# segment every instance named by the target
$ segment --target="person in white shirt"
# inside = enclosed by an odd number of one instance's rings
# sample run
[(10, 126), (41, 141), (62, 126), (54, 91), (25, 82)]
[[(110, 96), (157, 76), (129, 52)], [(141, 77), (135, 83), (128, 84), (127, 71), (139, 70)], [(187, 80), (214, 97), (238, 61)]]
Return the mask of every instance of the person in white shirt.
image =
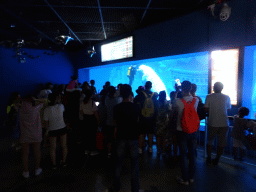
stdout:
[(63, 157), (62, 162), (62, 166), (64, 167), (66, 166), (67, 152), (68, 154), (67, 145), (67, 130), (65, 122), (64, 123), (63, 112), (65, 111), (64, 106), (63, 104), (60, 104), (60, 95), (56, 93), (51, 93), (48, 98), (50, 102), (49, 106), (44, 110), (44, 119), (47, 131), (46, 130), (46, 134), (49, 136), (50, 146), (50, 152), (51, 160), (53, 165), (53, 169), (56, 169), (56, 147), (57, 137), (60, 137), (60, 142), (61, 144)]
[[(208, 134), (207, 141), (208, 139), (207, 148), (207, 159), (206, 161), (207, 165), (211, 165), (212, 162), (214, 164), (212, 165), (217, 165), (221, 156), (223, 152), (223, 147), (227, 146), (226, 145), (226, 135), (228, 128), (228, 117), (227, 113), (231, 108), (231, 104), (230, 97), (221, 93), (223, 89), (223, 84), (220, 82), (216, 82), (214, 85), (214, 93), (209, 95), (207, 95), (205, 103), (205, 109), (208, 114), (209, 114), (208, 121)], [(211, 150), (213, 141), (216, 135), (218, 136), (218, 145), (217, 154), (216, 158), (212, 160), (211, 157)]]
[[(189, 134), (183, 131), (183, 129), (181, 123), (182, 118), (184, 109), (184, 105), (181, 99), (177, 98), (175, 101), (173, 108), (174, 112), (174, 118), (177, 119), (177, 128), (176, 126), (177, 131), (176, 133), (177, 135), (177, 139), (181, 158), (181, 168), (182, 176), (177, 178), (177, 180), (180, 184), (187, 185), (194, 182), (194, 176), (196, 169), (196, 142), (197, 134), (196, 130), (194, 133)], [(182, 94), (182, 99), (184, 99), (186, 103), (191, 102), (195, 99), (194, 107), (196, 111), (198, 109), (197, 108), (199, 100), (198, 98), (194, 97), (190, 94), (191, 88), (192, 90), (191, 82), (187, 81), (183, 81), (181, 84)], [(187, 162), (187, 156), (189, 159), (189, 165)]]
[(114, 106), (120, 103), (121, 103), (117, 97), (115, 97), (116, 90), (114, 86), (110, 86), (108, 89), (108, 94), (105, 99), (106, 113), (107, 111), (106, 125), (104, 131), (103, 131), (106, 136), (106, 140), (108, 151), (108, 155), (110, 158), (111, 152), (112, 143), (114, 142), (114, 139), (113, 134), (114, 136), (115, 122), (113, 116), (113, 112)]

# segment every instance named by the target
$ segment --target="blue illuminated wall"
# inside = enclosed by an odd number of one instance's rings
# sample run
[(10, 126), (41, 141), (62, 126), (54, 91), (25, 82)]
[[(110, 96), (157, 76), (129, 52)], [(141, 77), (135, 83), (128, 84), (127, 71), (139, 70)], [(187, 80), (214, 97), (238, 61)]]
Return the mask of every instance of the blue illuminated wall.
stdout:
[[(134, 67), (136, 71), (132, 85), (133, 93), (141, 85), (145, 86), (145, 82), (149, 80), (153, 82), (153, 91), (159, 92), (166, 89), (168, 96), (172, 90), (174, 92), (175, 79), (180, 79), (181, 82), (185, 80), (189, 80), (193, 83), (197, 84), (198, 88), (197, 95), (201, 97), (204, 101), (208, 91), (208, 52), (199, 52), (201, 53), (186, 54), (174, 56), (156, 58), (143, 60), (126, 62), (96, 67), (81, 69), (78, 72), (80, 82), (87, 81), (93, 79), (97, 82), (95, 84), (97, 91), (101, 90), (106, 81), (110, 81), (111, 85), (116, 86), (120, 83), (125, 84), (129, 84), (128, 71), (130, 66)], [(89, 68), (89, 80), (88, 76), (84, 75)]]
[(40, 56), (40, 58), (30, 59), (27, 55), (23, 55), (26, 59), (26, 63), (19, 63), (19, 57), (15, 57), (16, 52), (14, 48), (12, 49), (0, 46), (0, 56), (1, 60), (0, 71), (1, 91), (1, 95), (0, 104), (1, 102), (0, 115), (1, 119), (0, 120), (2, 126), (2, 121), (6, 116), (6, 106), (9, 96), (12, 91), (19, 91), (22, 97), (26, 94), (35, 94), (40, 88), (39, 84), (44, 84), (48, 82), (55, 84), (68, 84), (72, 75), (73, 75), (75, 71), (73, 66), (69, 59), (64, 52), (60, 52), (53, 55), (48, 55), (43, 53), (49, 51), (47, 50), (23, 49), (21, 50), (34, 57)]
[(245, 47), (244, 64), (243, 84), (243, 98), (242, 105), (250, 109), (250, 113), (248, 117), (248, 118), (255, 119), (254, 113), (255, 115), (256, 111), (256, 46), (247, 46), (249, 47)]

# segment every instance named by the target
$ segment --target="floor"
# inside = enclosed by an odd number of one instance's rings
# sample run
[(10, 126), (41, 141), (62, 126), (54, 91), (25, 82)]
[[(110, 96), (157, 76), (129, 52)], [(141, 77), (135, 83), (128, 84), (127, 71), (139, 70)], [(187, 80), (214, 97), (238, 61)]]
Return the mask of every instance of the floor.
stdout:
[[(33, 155), (30, 156), (30, 179), (25, 179), (21, 177), (22, 170), (21, 159), (21, 151), (10, 148), (12, 141), (9, 139), (1, 139), (0, 168), (0, 191), (8, 192), (11, 191), (29, 191), (33, 192), (50, 191), (56, 192), (73, 191), (105, 192), (107, 188), (111, 187), (113, 177), (114, 157), (108, 159), (105, 151), (96, 156), (89, 156), (85, 155), (78, 144), (69, 144), (69, 158), (67, 167), (54, 170), (50, 170), (50, 160), (47, 148), (42, 146), (42, 163), (43, 173), (37, 177), (33, 175)], [(256, 191), (256, 167), (251, 165), (230, 159), (222, 158), (217, 167), (206, 166), (202, 151), (198, 150), (197, 163), (197, 170), (194, 183), (188, 186), (184, 186), (176, 182), (176, 176), (180, 175), (180, 169), (177, 163), (174, 162), (170, 153), (166, 155), (157, 155), (156, 146), (154, 145), (152, 154), (147, 152), (147, 146), (139, 157), (140, 167), (140, 181), (141, 191), (150, 192), (165, 192), (169, 191), (178, 192), (194, 191), (201, 192), (218, 192), (222, 191), (229, 192), (244, 192)], [(130, 166), (128, 153), (124, 163), (122, 181), (122, 191), (126, 192), (130, 191)]]

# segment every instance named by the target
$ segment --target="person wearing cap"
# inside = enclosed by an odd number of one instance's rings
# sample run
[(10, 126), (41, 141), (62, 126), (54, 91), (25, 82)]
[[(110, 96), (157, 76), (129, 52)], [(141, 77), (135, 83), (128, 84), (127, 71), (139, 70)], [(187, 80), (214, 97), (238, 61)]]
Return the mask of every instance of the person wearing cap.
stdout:
[(37, 97), (40, 99), (43, 98), (48, 98), (48, 95), (52, 93), (53, 85), (52, 83), (48, 83), (44, 86), (46, 87), (42, 90), (40, 92)]

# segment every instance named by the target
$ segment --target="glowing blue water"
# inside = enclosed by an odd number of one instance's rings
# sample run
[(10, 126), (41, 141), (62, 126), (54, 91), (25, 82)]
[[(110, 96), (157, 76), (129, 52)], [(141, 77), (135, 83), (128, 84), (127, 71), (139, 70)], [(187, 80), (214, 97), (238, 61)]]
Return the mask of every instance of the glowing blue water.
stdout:
[[(89, 80), (94, 79), (96, 82), (95, 86), (97, 90), (101, 90), (106, 81), (110, 81), (111, 85), (116, 86), (120, 83), (125, 84), (129, 84), (129, 79), (127, 75), (130, 66), (136, 66), (136, 74), (134, 75), (134, 79), (132, 83), (132, 90), (136, 96), (136, 89), (140, 86), (144, 86), (146, 81), (148, 80), (152, 81), (153, 85), (152, 91), (158, 92), (163, 90), (167, 91), (168, 99), (171, 91), (175, 91), (174, 87), (175, 83), (175, 79), (180, 79), (181, 81), (188, 80), (193, 83), (197, 84), (197, 95), (201, 97), (205, 102), (205, 98), (208, 93), (208, 52), (199, 52), (201, 53), (196, 53), (173, 56), (164, 57), (142, 60), (132, 61), (113, 64), (83, 69), (79, 69), (79, 81), (82, 83)], [(89, 77), (84, 75), (86, 70), (89, 71)]]
[[(155, 92), (159, 93), (161, 91), (165, 91), (167, 94), (167, 92), (166, 88), (164, 84), (160, 78), (152, 68), (148, 66), (144, 65), (140, 65), (138, 69), (143, 71), (142, 81), (151, 81), (152, 83), (152, 91)], [(167, 95), (167, 100), (170, 100), (170, 98), (168, 94)]]

